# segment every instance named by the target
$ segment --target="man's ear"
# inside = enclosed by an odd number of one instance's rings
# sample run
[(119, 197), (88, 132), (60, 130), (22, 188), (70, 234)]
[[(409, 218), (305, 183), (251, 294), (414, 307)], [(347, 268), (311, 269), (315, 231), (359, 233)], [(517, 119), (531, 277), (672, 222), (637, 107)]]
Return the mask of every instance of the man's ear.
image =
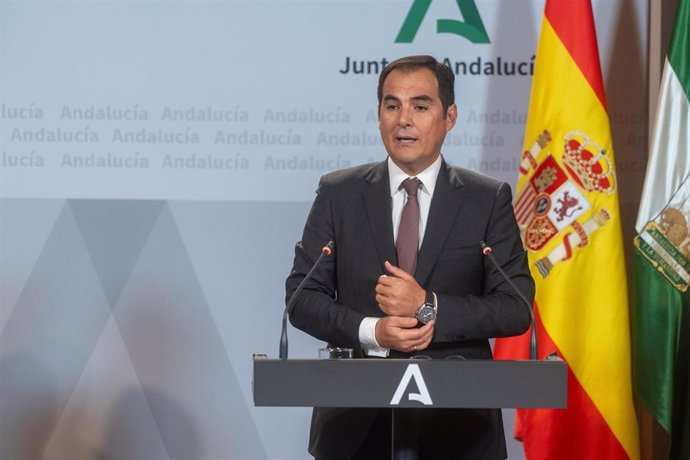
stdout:
[(448, 107), (446, 115), (446, 132), (449, 132), (454, 126), (456, 122), (457, 118), (457, 106), (456, 104), (452, 104), (452, 105)]

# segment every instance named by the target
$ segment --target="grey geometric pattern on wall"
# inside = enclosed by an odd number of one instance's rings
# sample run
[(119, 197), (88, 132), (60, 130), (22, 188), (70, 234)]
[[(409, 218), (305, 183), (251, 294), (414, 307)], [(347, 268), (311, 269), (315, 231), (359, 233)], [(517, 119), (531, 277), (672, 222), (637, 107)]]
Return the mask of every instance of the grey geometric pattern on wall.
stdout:
[[(0, 459), (233, 459), (306, 458), (309, 409), (253, 408), (251, 390), (251, 353), (258, 352), (275, 355), (283, 297), (283, 283), (290, 266), (292, 245), (298, 237), (309, 205), (300, 203), (175, 202), (130, 200), (0, 200), (0, 274), (3, 290), (0, 321)], [(319, 343), (297, 331), (291, 330), (291, 356), (312, 356)]]

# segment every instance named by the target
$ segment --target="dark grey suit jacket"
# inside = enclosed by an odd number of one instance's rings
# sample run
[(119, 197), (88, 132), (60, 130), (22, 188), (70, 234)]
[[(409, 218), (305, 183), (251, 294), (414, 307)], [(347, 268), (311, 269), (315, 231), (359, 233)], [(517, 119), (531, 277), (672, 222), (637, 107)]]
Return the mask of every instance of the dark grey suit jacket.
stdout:
[[(484, 240), (493, 247), (493, 253), (505, 271), (531, 301), (535, 292), (513, 212), (510, 187), (506, 184), (464, 169), (447, 165), (444, 160), (437, 180), (414, 276), (421, 286), (436, 293), (439, 305), (434, 338), (429, 348), (421, 353), (438, 359), (459, 354), (467, 359), (493, 359), (488, 338), (522, 334), (529, 326), (529, 312), (510, 286), (481, 253), (480, 241)], [(287, 296), (291, 295), (319, 255), (324, 244), (331, 240), (336, 243), (334, 256), (324, 260), (296, 302), (290, 318), (294, 326), (317, 338), (333, 345), (354, 348), (356, 357), (363, 357), (358, 338), (360, 322), (367, 316), (383, 317), (375, 299), (374, 288), (387, 260), (397, 266), (391, 215), (391, 202), (387, 161), (334, 172), (321, 178), (317, 194), (305, 226), (301, 244), (296, 248), (293, 269), (286, 282)], [(314, 413), (309, 452), (320, 458), (349, 458), (362, 441), (377, 410), (316, 408)], [(499, 411), (454, 410), (439, 418), (438, 432), (467, 440), (454, 442), (462, 452), (454, 452), (451, 458), (505, 458), (505, 442)], [(395, 352), (391, 357), (405, 357), (410, 355)]]

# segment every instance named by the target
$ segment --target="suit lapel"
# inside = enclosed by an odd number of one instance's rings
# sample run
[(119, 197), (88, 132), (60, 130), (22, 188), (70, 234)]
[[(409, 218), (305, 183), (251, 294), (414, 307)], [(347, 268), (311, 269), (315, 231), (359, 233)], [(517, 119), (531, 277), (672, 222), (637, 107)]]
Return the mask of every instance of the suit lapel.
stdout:
[(433, 266), (443, 248), (463, 202), (463, 193), (462, 182), (457, 173), (453, 170), (443, 161), (430, 206), (423, 242), (419, 252), (415, 277), (420, 284), (424, 286)]
[(387, 162), (385, 161), (376, 165), (365, 177), (367, 184), (364, 189), (363, 194), (363, 200), (373, 239), (374, 239), (379, 258), (382, 266), (385, 260), (397, 265), (397, 257), (393, 238), (391, 198)]

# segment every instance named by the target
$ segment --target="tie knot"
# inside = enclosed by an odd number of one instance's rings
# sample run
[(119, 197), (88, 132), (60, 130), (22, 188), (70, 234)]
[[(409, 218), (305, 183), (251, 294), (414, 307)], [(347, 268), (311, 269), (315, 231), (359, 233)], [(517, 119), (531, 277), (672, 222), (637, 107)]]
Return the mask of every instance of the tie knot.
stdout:
[(418, 190), (422, 184), (418, 178), (414, 177), (412, 178), (408, 178), (401, 182), (401, 188), (404, 188), (408, 195), (409, 196), (417, 196)]

